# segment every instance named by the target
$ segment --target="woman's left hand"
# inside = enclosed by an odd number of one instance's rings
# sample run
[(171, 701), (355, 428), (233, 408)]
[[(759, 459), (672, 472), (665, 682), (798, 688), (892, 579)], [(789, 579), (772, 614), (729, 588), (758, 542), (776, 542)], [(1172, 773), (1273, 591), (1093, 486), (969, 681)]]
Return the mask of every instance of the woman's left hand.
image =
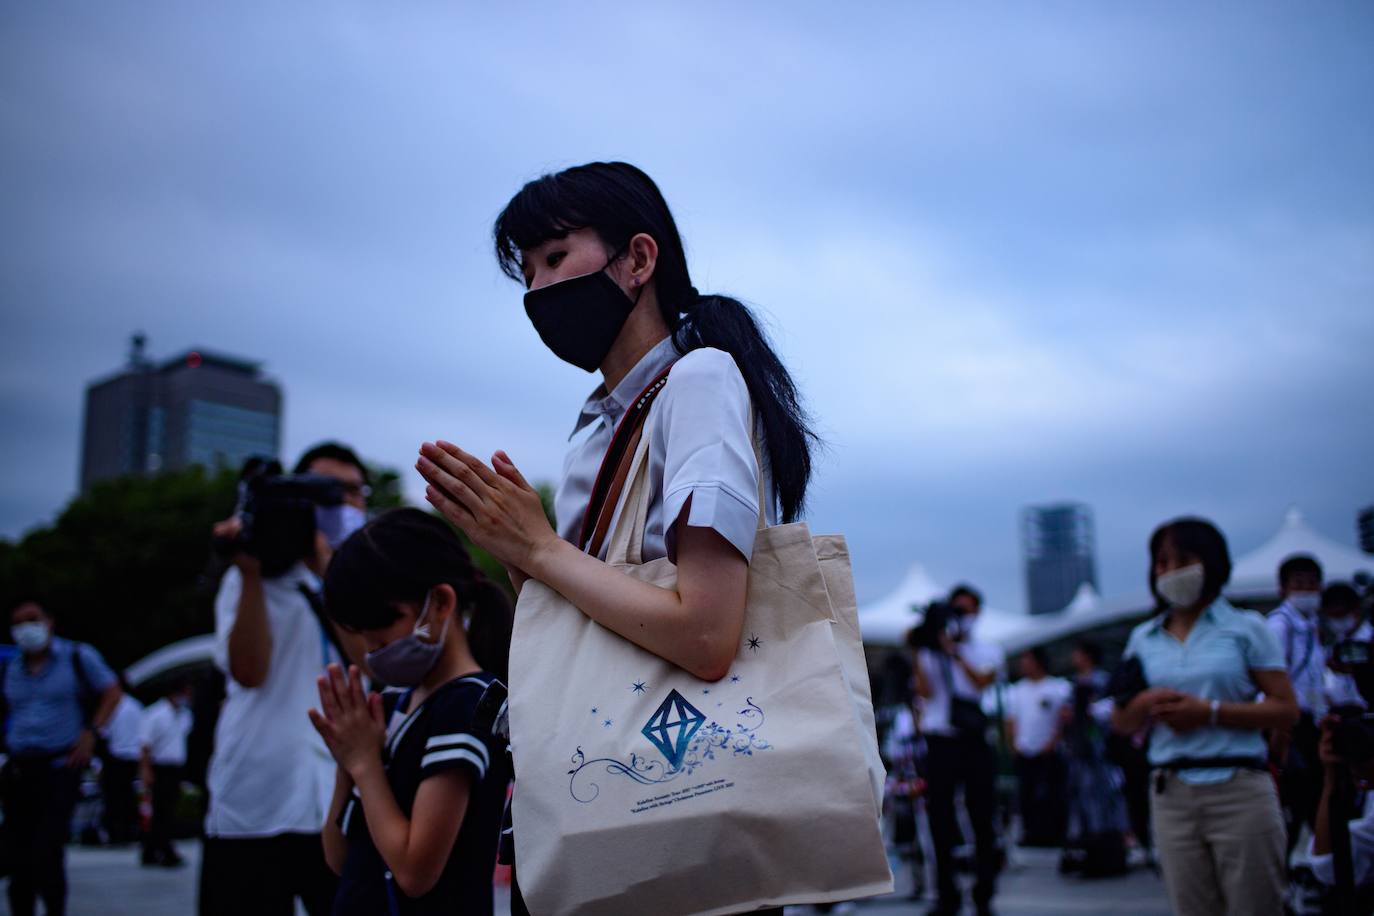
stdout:
[(1191, 695), (1180, 695), (1176, 697), (1161, 700), (1152, 707), (1152, 714), (1156, 720), (1168, 726), (1176, 732), (1184, 733), (1208, 725), (1211, 718), (1211, 707), (1210, 702)]
[(331, 663), (317, 682), (323, 712), (311, 709), (308, 714), (311, 721), (340, 767), (356, 780), (360, 771), (371, 765), (380, 765), (386, 729), (380, 694), (364, 694), (358, 667), (351, 666), (346, 677), (338, 664)]
[(497, 452), (490, 467), (451, 443), (440, 441), (422, 444), (416, 468), (428, 483), (426, 498), (445, 518), (458, 527), (478, 546), (490, 553), (515, 573), (527, 576), (533, 557), (541, 547), (559, 539), (549, 522), (538, 493), (523, 477), (504, 452)]

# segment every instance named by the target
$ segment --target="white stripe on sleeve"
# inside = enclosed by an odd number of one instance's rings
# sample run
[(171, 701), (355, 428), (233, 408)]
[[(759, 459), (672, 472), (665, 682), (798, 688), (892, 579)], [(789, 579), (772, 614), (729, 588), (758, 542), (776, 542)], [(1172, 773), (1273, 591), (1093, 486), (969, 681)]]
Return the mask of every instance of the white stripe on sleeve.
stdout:
[(453, 747), (466, 747), (480, 757), (484, 769), (489, 763), (489, 754), (487, 748), (480, 740), (469, 734), (463, 733), (454, 733), (454, 734), (430, 736), (424, 749), (428, 752)]
[(434, 751), (426, 754), (421, 761), (421, 770), (438, 763), (451, 760), (465, 760), (473, 765), (480, 777), (484, 777), (486, 772), (486, 763), (476, 755), (466, 748), (453, 748), (451, 749)]

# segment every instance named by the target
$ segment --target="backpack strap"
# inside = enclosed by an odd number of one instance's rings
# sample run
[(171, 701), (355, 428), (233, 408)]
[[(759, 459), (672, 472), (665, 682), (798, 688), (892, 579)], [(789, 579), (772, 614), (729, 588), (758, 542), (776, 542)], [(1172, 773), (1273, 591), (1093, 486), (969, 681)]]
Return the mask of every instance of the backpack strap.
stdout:
[(95, 689), (89, 678), (81, 651), (85, 644), (72, 640), (69, 644), (71, 648), (71, 663), (78, 686), (78, 704), (81, 710), (83, 725), (88, 728), (93, 728), (95, 713), (98, 705), (101, 692)]

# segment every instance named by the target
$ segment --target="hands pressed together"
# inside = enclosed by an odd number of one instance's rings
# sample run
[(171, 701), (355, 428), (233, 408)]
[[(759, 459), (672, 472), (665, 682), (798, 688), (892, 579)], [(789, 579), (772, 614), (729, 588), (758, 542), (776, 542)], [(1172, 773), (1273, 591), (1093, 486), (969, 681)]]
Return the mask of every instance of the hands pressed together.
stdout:
[(540, 550), (560, 540), (548, 520), (538, 493), (526, 480), (503, 451), (494, 453), (491, 467), (451, 443), (439, 440), (421, 446), (416, 468), (427, 482), (426, 499), (473, 542), (503, 563), (517, 582), (527, 579)]
[(339, 767), (356, 780), (369, 767), (382, 765), (381, 751), (387, 734), (381, 695), (364, 693), (361, 676), (357, 666), (350, 666), (346, 675), (338, 664), (331, 663), (317, 682), (323, 711), (312, 709), (308, 712), (311, 723), (320, 734)]

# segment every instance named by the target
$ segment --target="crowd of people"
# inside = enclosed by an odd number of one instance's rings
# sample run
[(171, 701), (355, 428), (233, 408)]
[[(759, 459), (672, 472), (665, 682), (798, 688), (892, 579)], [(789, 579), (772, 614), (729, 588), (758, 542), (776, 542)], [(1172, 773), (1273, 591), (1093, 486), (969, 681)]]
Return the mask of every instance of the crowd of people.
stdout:
[[(1374, 683), (1368, 672), (1371, 629), (1360, 592), (1350, 583), (1324, 584), (1320, 564), (1307, 554), (1288, 557), (1276, 571), (1280, 604), (1266, 614), (1234, 607), (1221, 595), (1232, 571), (1228, 547), (1219, 529), (1205, 520), (1184, 517), (1161, 526), (1150, 539), (1148, 577), (1159, 611), (1130, 634), (1117, 664), (1106, 670), (1101, 645), (1085, 639), (1074, 643), (1058, 677), (1046, 647), (1030, 648), (1017, 657), (1018, 679), (997, 687), (1000, 651), (976, 638), (979, 593), (961, 584), (908, 635), (909, 658), (896, 660), (887, 682), (910, 684), (910, 695), (887, 709), (888, 802), (896, 845), (912, 862), (914, 897), (925, 896), (926, 878), (917, 814), (924, 810), (935, 857), (935, 914), (957, 914), (963, 902), (955, 851), (964, 839), (955, 801), (963, 800), (963, 823), (972, 834), (972, 899), (978, 913), (990, 913), (996, 877), (1011, 844), (1059, 849), (1061, 871), (1095, 878), (1123, 874), (1133, 860), (1158, 867), (1178, 915), (1369, 912), (1374, 898), (1374, 804), (1357, 791), (1374, 775), (1374, 735), (1362, 724)], [(1013, 800), (998, 793), (998, 770), (1014, 776)], [(1338, 874), (1336, 849), (1351, 848), (1354, 861)], [(929, 633), (932, 615), (940, 619), (937, 642)], [(1015, 825), (999, 838), (996, 824)], [(1000, 766), (993, 745), (1004, 748)]]
[[(403, 508), (367, 520), (368, 470), (351, 450), (331, 442), (299, 460), (297, 502), (325, 489), (343, 490), (343, 498), (319, 501), (306, 528), (257, 506), (218, 523), (213, 534), (229, 562), (214, 600), (215, 666), (225, 675), (208, 774), (198, 899), (201, 914), (362, 913), (490, 913), (496, 857), (511, 867), (511, 912), (526, 913), (507, 798), (512, 776), (502, 692), (513, 623), (510, 598), (534, 580), (559, 592), (599, 625), (697, 677), (718, 681), (741, 650), (751, 554), (760, 527), (797, 519), (805, 502), (814, 440), (796, 386), (747, 307), (725, 295), (703, 295), (693, 286), (683, 243), (667, 203), (650, 177), (627, 163), (592, 163), (533, 180), (513, 197), (493, 226), (500, 269), (525, 286), (525, 313), (554, 355), (602, 378), (582, 409), (550, 523), (539, 494), (503, 451), (484, 462), (442, 439), (421, 444), (416, 465), (435, 515)], [(116, 677), (94, 653), (51, 636), (51, 621), (37, 605), (22, 605), (11, 620), (25, 655), (7, 671), (9, 767), (23, 785), (6, 796), (6, 832), (27, 858), (11, 870), (10, 900), (16, 916), (32, 914), (37, 893), (50, 915), (65, 912), (63, 849), (78, 779), (99, 731), (108, 727), (121, 701)], [(625, 445), (617, 434), (627, 413), (637, 418), (635, 444), (647, 452), (647, 513), (635, 554), (643, 563), (666, 557), (676, 565), (675, 585), (635, 580), (607, 562), (606, 524), (614, 513), (606, 452)], [(164, 732), (150, 733), (135, 766), (154, 801), (173, 795)], [(151, 816), (144, 856), (160, 865), (176, 862), (163, 817)], [(477, 571), (456, 531), (505, 566), (510, 588), (499, 587)], [(246, 467), (240, 496), (282, 469), (259, 461)], [(164, 730), (181, 722), (180, 697), (146, 719)], [(124, 780), (134, 756), (121, 740), (109, 779)], [(557, 665), (553, 656), (526, 664)]]
[[(744, 630), (751, 555), (761, 528), (797, 519), (805, 502), (814, 439), (792, 379), (741, 302), (693, 288), (677, 226), (652, 179), (627, 163), (594, 163), (531, 181), (506, 206), (493, 228), (499, 266), (526, 287), (525, 312), (553, 354), (603, 378), (581, 409), (550, 524), (540, 496), (503, 451), (484, 462), (443, 439), (422, 443), (415, 463), (434, 513), (406, 507), (368, 518), (369, 471), (349, 447), (326, 442), (298, 459), (291, 498), (235, 512), (212, 532), (228, 562), (214, 601), (214, 662), (226, 685), (216, 711), (197, 892), (201, 914), (361, 914), (492, 913), (492, 875), (499, 861), (511, 867), (511, 913), (527, 914), (513, 836), (542, 826), (511, 821), (512, 772), (505, 693), (513, 624), (512, 599), (534, 581), (561, 595), (603, 628), (704, 681), (719, 681), (760, 639)], [(926, 886), (921, 816), (928, 822), (937, 915), (961, 911), (960, 848), (971, 839), (972, 902), (979, 916), (991, 914), (1007, 850), (998, 774), (1015, 774), (1020, 842), (1062, 849), (1062, 869), (1090, 876), (1121, 872), (1130, 848), (1154, 849), (1173, 907), (1180, 915), (1281, 913), (1291, 851), (1305, 835), (1310, 873), (1343, 893), (1374, 879), (1374, 811), (1347, 825), (1374, 753), (1358, 757), (1362, 731), (1340, 711), (1365, 705), (1360, 662), (1348, 642), (1370, 636), (1356, 591), (1323, 584), (1315, 561), (1294, 557), (1278, 571), (1284, 603), (1266, 619), (1221, 597), (1231, 569), (1225, 539), (1209, 522), (1180, 518), (1150, 538), (1148, 578), (1160, 612), (1136, 628), (1109, 674), (1098, 645), (1078, 643), (1063, 679), (1040, 648), (1021, 654), (1017, 682), (1001, 691), (1002, 650), (978, 638), (979, 591), (960, 585), (912, 634), (903, 681), (908, 694), (884, 727), (895, 844), (910, 855), (918, 890)], [(181, 864), (172, 840), (193, 699), (187, 682), (169, 683), (155, 704), (141, 710), (94, 648), (55, 636), (52, 609), (28, 598), (11, 603), (9, 624), (21, 654), (0, 669), (7, 724), (3, 796), (12, 913), (65, 912), (64, 851), (81, 776), (100, 743), (108, 835), (116, 843), (142, 837), (141, 862), (155, 868)], [(607, 562), (618, 467), (638, 449), (649, 479), (636, 557), (675, 564), (671, 585), (638, 580)], [(464, 542), (478, 546), (502, 565), (510, 582), (497, 585), (478, 570)], [(282, 469), (250, 462), (241, 485), (242, 500), (263, 486)], [(561, 654), (522, 659), (524, 665), (558, 666)]]

